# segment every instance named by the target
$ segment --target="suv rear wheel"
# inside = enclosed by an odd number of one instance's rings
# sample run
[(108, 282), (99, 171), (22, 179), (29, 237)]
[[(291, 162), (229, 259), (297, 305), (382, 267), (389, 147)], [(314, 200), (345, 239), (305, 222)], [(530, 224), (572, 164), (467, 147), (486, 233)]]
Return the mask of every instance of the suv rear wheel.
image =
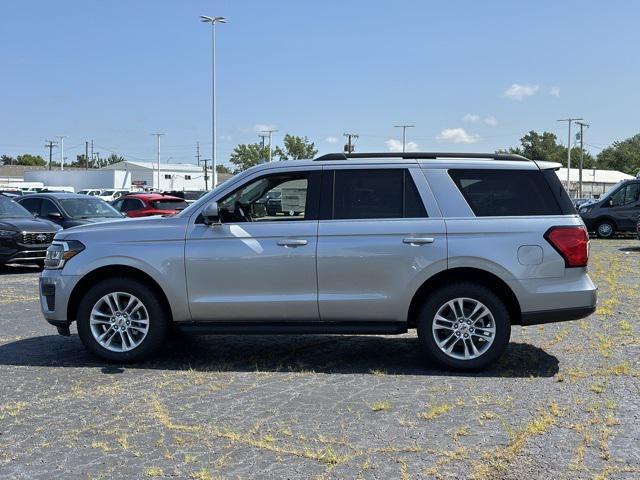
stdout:
[(157, 352), (164, 342), (168, 328), (168, 317), (155, 291), (138, 281), (127, 279), (106, 279), (90, 289), (79, 304), (77, 323), (78, 332), (82, 342), (88, 350), (97, 356), (110, 362), (125, 363), (143, 360)]
[(615, 225), (611, 221), (607, 220), (599, 221), (596, 227), (596, 233), (599, 238), (610, 238), (614, 235), (615, 231)]
[(458, 370), (470, 371), (482, 369), (497, 360), (503, 353), (509, 341), (511, 328), (508, 310), (498, 296), (484, 286), (473, 283), (457, 283), (438, 289), (426, 300), (417, 323), (419, 340), (425, 356), (443, 366)]

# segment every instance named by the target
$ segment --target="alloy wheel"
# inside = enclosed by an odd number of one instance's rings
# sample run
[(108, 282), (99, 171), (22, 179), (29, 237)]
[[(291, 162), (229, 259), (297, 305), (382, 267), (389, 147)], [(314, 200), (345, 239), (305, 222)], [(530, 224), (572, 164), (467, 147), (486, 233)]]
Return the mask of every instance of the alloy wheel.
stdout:
[(90, 316), (90, 327), (92, 335), (98, 344), (108, 350), (115, 352), (124, 352), (132, 350), (139, 346), (147, 336), (149, 329), (149, 314), (143, 303), (134, 295), (124, 292), (112, 292), (101, 297), (93, 306)]

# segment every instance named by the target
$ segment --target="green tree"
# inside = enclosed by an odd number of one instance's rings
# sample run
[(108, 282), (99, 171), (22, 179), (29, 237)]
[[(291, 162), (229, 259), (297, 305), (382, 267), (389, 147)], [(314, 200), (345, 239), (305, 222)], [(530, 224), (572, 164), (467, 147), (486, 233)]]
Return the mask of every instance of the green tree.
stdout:
[(268, 147), (263, 148), (259, 143), (253, 143), (251, 144), (240, 144), (235, 147), (230, 156), (230, 161), (237, 167), (235, 171), (241, 171), (259, 164), (263, 160), (267, 159), (269, 156)]
[(216, 171), (219, 173), (230, 174), (232, 173), (231, 169), (226, 166), (222, 164), (217, 164), (216, 167)]
[(107, 165), (123, 162), (126, 160), (123, 156), (112, 153), (105, 160)]
[[(567, 165), (567, 148), (557, 143), (557, 136), (550, 132), (544, 132), (541, 134), (532, 130), (520, 139), (520, 146), (506, 150), (501, 150), (497, 152), (518, 154), (533, 160), (542, 161), (547, 161), (561, 163), (565, 168)], [(572, 167), (574, 168), (578, 167), (580, 155), (580, 149), (576, 147), (571, 149)], [(589, 153), (584, 151), (584, 168), (591, 168), (595, 166), (595, 159)]]
[(84, 154), (82, 154), (76, 156), (76, 160), (70, 164), (71, 167), (82, 168), (87, 168), (87, 164), (86, 159)]
[(304, 137), (287, 134), (283, 138), (284, 148), (276, 147), (273, 154), (281, 160), (286, 160), (293, 159), (291, 160), (307, 159), (315, 157), (318, 151), (315, 147), (314, 143), (310, 141), (306, 136)]
[(45, 166), (46, 164), (45, 160), (39, 155), (24, 154), (16, 156), (16, 164), (20, 165), (31, 166)]
[(11, 165), (15, 163), (16, 163), (16, 161), (14, 157), (5, 154), (0, 157), (0, 164), (5, 165)]
[(597, 157), (598, 167), (604, 169), (618, 170), (631, 175), (637, 175), (640, 171), (640, 133), (622, 141), (617, 141), (600, 152)]

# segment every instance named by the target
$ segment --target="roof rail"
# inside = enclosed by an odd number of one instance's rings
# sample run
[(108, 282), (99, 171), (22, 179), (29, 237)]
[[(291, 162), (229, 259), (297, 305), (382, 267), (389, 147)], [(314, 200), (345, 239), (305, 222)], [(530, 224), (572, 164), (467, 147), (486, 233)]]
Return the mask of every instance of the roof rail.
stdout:
[(436, 159), (440, 158), (459, 159), (487, 159), (513, 161), (532, 161), (529, 159), (518, 154), (498, 153), (464, 153), (442, 152), (382, 152), (375, 152), (371, 153), (352, 153), (348, 154), (342, 153), (334, 153), (326, 154), (314, 159), (316, 161), (326, 161), (356, 159), (392, 158), (413, 159)]

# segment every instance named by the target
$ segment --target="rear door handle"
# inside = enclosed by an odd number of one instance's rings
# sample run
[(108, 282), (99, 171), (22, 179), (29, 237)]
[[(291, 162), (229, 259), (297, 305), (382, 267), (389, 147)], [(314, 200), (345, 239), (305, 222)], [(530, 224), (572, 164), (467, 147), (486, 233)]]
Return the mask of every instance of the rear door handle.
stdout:
[(429, 244), (434, 243), (434, 238), (432, 237), (407, 237), (403, 239), (403, 243), (408, 244), (414, 245), (418, 245)]
[(307, 245), (308, 241), (304, 239), (282, 239), (277, 242), (279, 246), (288, 247), (295, 247)]

